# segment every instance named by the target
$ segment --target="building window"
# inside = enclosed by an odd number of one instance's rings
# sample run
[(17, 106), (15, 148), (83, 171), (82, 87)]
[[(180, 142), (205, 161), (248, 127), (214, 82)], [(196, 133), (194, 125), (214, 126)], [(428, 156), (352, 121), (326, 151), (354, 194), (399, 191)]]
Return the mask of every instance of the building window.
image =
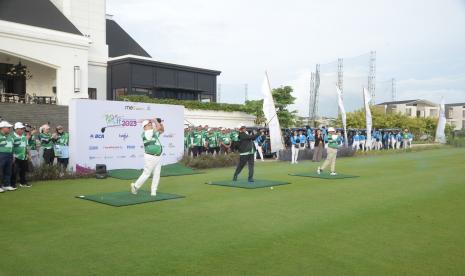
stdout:
[(463, 110), (463, 115), (462, 113), (464, 119), (465, 117), (465, 110)]
[(462, 130), (465, 130), (465, 120), (463, 120), (462, 123)]
[(152, 95), (152, 89), (150, 88), (132, 88), (132, 90), (130, 94), (131, 95), (143, 96), (147, 96), (151, 97)]
[(408, 116), (412, 116), (412, 109), (410, 108), (406, 108), (406, 115)]
[(121, 97), (125, 96), (127, 93), (127, 88), (115, 88), (117, 89), (113, 89), (113, 98), (114, 100), (118, 100)]
[(98, 99), (97, 98), (97, 89), (95, 88), (88, 88), (88, 98), (94, 100)]
[(213, 96), (211, 95), (200, 95), (200, 99), (198, 99), (202, 102), (213, 102)]

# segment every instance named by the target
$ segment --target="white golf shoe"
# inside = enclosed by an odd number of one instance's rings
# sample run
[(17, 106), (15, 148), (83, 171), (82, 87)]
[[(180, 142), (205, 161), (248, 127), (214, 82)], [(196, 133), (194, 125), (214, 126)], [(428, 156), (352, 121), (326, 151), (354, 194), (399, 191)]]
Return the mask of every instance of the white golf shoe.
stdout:
[(135, 195), (137, 195), (137, 188), (135, 187), (135, 183), (131, 183), (130, 187), (131, 185), (131, 193)]
[(156, 193), (151, 193), (152, 198), (153, 197), (156, 197), (157, 193), (155, 192)]
[(321, 174), (321, 170), (322, 171), (320, 167), (318, 167), (317, 170), (317, 174)]
[(336, 176), (338, 174), (335, 172), (331, 172), (330, 175), (332, 176)]
[(4, 189), (0, 187), (0, 193), (2, 193), (6, 191)]
[(8, 187), (4, 187), (2, 188), (6, 191), (14, 191), (18, 189), (10, 186), (6, 186)]

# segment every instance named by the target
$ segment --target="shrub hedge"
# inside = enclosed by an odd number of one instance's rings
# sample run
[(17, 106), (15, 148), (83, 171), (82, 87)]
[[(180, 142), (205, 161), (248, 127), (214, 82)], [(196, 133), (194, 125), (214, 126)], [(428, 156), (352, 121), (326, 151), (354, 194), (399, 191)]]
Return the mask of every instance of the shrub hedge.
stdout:
[(180, 162), (186, 166), (193, 168), (199, 169), (216, 168), (236, 166), (239, 159), (239, 154), (235, 153), (232, 153), (227, 155), (221, 154), (213, 156), (214, 155), (203, 155), (195, 158), (186, 155), (182, 158)]

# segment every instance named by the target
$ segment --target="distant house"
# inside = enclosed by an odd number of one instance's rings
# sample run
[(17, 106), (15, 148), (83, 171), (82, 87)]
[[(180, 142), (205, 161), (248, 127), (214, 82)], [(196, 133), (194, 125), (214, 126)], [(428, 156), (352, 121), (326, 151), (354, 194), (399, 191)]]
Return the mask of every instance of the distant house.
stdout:
[(415, 99), (417, 100), (409, 100), (399, 101), (385, 102), (375, 105), (384, 109), (386, 114), (395, 113), (399, 113), (411, 117), (425, 118), (427, 117), (438, 118), (439, 114), (439, 105), (435, 103), (425, 100)]
[(465, 130), (465, 103), (453, 103), (451, 104), (446, 104), (445, 107), (445, 115), (448, 123), (452, 126), (454, 130)]

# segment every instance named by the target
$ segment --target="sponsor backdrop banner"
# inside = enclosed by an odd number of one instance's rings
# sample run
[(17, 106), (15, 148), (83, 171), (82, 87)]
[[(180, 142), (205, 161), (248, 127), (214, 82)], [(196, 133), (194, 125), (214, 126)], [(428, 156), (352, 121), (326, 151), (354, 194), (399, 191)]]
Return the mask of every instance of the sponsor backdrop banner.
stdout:
[(108, 170), (128, 168), (143, 169), (143, 144), (141, 136), (143, 132), (142, 121), (148, 119), (160, 118), (164, 121), (165, 131), (160, 140), (163, 146), (163, 164), (169, 164), (176, 163), (183, 156), (183, 132), (184, 110), (183, 106), (153, 104), (112, 101), (104, 101), (75, 99), (70, 102), (69, 111), (70, 145), (70, 164), (77, 172), (95, 168), (96, 164), (106, 164)]

